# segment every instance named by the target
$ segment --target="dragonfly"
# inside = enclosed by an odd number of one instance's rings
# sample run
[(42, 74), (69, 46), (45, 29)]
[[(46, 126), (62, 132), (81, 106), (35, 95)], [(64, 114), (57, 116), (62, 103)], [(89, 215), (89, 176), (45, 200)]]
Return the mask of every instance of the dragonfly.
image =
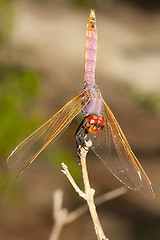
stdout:
[(103, 98), (100, 91), (95, 83), (95, 71), (96, 61), (97, 41), (96, 18), (95, 11), (91, 9), (87, 25), (85, 45), (85, 56), (84, 79), (84, 88), (65, 105), (54, 115), (47, 121), (24, 140), (12, 151), (7, 160), (9, 167), (17, 167), (19, 171), (18, 175), (22, 174), (33, 162), (46, 146), (65, 130), (76, 116), (82, 111), (84, 118), (76, 132), (76, 137), (77, 153), (79, 150), (79, 146), (83, 145), (86, 139), (91, 139), (92, 143), (92, 149), (99, 158), (100, 158), (113, 174), (113, 175), (129, 188), (136, 191), (140, 191), (145, 197), (152, 199), (155, 197), (155, 193), (152, 184), (133, 152), (115, 117), (107, 104)]

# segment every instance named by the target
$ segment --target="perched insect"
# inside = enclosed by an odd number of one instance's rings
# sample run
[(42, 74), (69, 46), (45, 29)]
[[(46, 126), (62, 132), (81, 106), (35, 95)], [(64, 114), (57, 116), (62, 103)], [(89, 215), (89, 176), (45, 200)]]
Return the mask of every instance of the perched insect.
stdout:
[(149, 198), (154, 198), (155, 196), (154, 190), (150, 181), (131, 149), (118, 123), (110, 109), (102, 97), (101, 93), (95, 83), (96, 48), (97, 47), (96, 19), (94, 10), (91, 10), (87, 26), (85, 49), (85, 59), (84, 82), (84, 89), (79, 93), (45, 123), (22, 142), (12, 151), (8, 158), (8, 163), (10, 167), (18, 166), (21, 170), (18, 175), (19, 175), (31, 164), (44, 148), (64, 130), (71, 122), (76, 115), (81, 111), (84, 115), (84, 119), (77, 130), (76, 134), (77, 152), (80, 145), (84, 144), (85, 139), (92, 139), (92, 149), (100, 159), (102, 159), (105, 164), (116, 177), (123, 183), (130, 188), (136, 191), (141, 191), (143, 195)]

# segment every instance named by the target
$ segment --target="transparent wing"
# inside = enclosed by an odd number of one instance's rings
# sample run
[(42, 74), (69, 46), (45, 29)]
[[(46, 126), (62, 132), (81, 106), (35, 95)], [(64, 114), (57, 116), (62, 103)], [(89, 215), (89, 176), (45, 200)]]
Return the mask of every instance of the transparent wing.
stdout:
[(46, 146), (58, 135), (65, 129), (76, 115), (85, 107), (89, 100), (89, 96), (87, 94), (84, 90), (79, 93), (54, 115), (45, 123), (35, 131), (23, 141), (12, 151), (7, 160), (9, 167), (16, 167), (20, 172), (18, 175), (22, 173), (35, 159)]
[(101, 158), (105, 164), (118, 179), (122, 182), (128, 187), (136, 191), (140, 190), (147, 198), (154, 198), (155, 196), (154, 190), (152, 185), (149, 179), (137, 159), (132, 150), (119, 125), (110, 109), (103, 99), (103, 106), (102, 113), (105, 120), (106, 124), (104, 128), (100, 134), (98, 133), (92, 147), (93, 150), (99, 158)]

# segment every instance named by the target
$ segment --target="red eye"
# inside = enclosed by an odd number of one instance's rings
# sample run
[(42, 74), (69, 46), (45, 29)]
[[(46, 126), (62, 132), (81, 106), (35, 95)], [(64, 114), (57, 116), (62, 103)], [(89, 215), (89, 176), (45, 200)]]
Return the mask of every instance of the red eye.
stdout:
[(98, 119), (99, 123), (101, 126), (105, 126), (105, 121), (103, 117), (99, 116)]
[(87, 122), (89, 122), (92, 126), (92, 124), (96, 124), (98, 121), (98, 117), (95, 115), (91, 115), (87, 118)]

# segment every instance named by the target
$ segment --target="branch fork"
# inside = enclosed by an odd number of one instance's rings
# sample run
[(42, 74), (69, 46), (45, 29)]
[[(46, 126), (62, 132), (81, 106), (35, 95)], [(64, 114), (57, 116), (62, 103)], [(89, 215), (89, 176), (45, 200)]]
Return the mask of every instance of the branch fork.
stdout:
[[(93, 221), (95, 230), (97, 237), (98, 240), (109, 240), (105, 236), (100, 223), (96, 210), (95, 204), (98, 205), (124, 194), (129, 190), (125, 187), (121, 187), (108, 193), (106, 193), (102, 195), (95, 199), (95, 203), (94, 202), (94, 198), (95, 190), (90, 187), (86, 163), (86, 156), (92, 144), (90, 140), (85, 142), (85, 146), (81, 146), (79, 147), (80, 151), (80, 160), (82, 171), (84, 186), (84, 192), (78, 187), (71, 175), (69, 171), (67, 166), (63, 163), (62, 164), (62, 170), (61, 170), (67, 177), (73, 187), (80, 197), (82, 197), (87, 203), (83, 205), (77, 209), (71, 212), (70, 212), (65, 208), (62, 207), (63, 199), (63, 190), (61, 189), (57, 189), (53, 194), (53, 214), (54, 224), (49, 240), (58, 240), (64, 225), (68, 224), (74, 221), (83, 214), (89, 210)], [(88, 207), (87, 206), (88, 203)]]
[(83, 180), (84, 184), (84, 192), (79, 188), (73, 179), (68, 170), (68, 168), (63, 162), (62, 165), (62, 171), (67, 177), (75, 190), (79, 195), (80, 196), (85, 199), (88, 205), (89, 209), (94, 225), (95, 230), (97, 237), (98, 240), (108, 240), (104, 234), (103, 230), (100, 223), (96, 210), (96, 207), (94, 201), (94, 196), (95, 190), (90, 187), (89, 179), (87, 169), (86, 161), (86, 157), (90, 147), (92, 146), (92, 144), (91, 140), (86, 140), (85, 142), (85, 146), (80, 146), (80, 150), (79, 154), (82, 171)]

